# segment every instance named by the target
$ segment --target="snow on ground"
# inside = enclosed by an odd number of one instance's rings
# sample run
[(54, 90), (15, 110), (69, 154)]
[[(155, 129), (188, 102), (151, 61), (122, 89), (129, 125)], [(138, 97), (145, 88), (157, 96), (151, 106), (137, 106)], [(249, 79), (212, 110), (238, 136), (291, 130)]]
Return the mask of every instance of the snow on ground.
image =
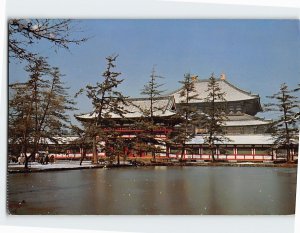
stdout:
[[(98, 165), (92, 165), (91, 161), (83, 161), (81, 167), (80, 165), (80, 161), (56, 161), (56, 162), (51, 164), (49, 163), (44, 165), (36, 162), (33, 162), (29, 163), (29, 168), (40, 169), (40, 170), (47, 169), (57, 169), (70, 168), (89, 167), (93, 167)], [(24, 165), (20, 165), (16, 163), (11, 163), (9, 164), (8, 165), (8, 169), (24, 168)]]
[(236, 164), (257, 164), (257, 162), (239, 162)]

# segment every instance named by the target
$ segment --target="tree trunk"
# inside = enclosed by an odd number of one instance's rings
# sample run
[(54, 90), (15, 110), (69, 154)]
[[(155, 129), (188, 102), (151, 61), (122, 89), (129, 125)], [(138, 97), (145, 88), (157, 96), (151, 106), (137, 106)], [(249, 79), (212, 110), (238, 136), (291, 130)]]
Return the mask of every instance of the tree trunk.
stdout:
[(166, 157), (169, 158), (169, 150), (170, 148), (167, 144), (166, 146)]
[(211, 150), (212, 162), (215, 162), (216, 161), (214, 156), (215, 152), (214, 154), (214, 148), (212, 146)]
[(86, 156), (86, 150), (83, 148), (81, 148), (82, 152), (81, 154), (80, 167), (82, 164), (82, 162)]
[(287, 149), (287, 163), (293, 162), (292, 161), (290, 151), (290, 146), (288, 146)]
[(30, 160), (34, 162), (35, 160), (35, 156), (37, 151), (35, 148), (34, 151), (30, 154), (29, 159), (32, 159)]
[(156, 162), (156, 155), (154, 151), (152, 151), (152, 157), (154, 162)]
[(185, 145), (183, 142), (181, 152), (181, 156), (180, 160), (183, 161), (185, 152)]
[(24, 169), (28, 169), (28, 163), (27, 150), (27, 146), (22, 146), (21, 150), (21, 154), (23, 154), (25, 158), (25, 160)]
[(93, 155), (92, 162), (93, 164), (97, 164), (98, 162), (97, 148), (96, 145), (96, 137), (93, 137)]
[(26, 155), (25, 153), (25, 163), (24, 168), (27, 169), (28, 169), (28, 161), (29, 159)]
[(30, 156), (25, 155), (28, 153), (26, 152), (24, 153), (25, 157), (25, 163), (24, 168), (27, 169), (28, 169), (28, 164), (30, 159), (33, 161), (35, 161), (35, 158), (36, 150), (35, 150), (31, 152)]

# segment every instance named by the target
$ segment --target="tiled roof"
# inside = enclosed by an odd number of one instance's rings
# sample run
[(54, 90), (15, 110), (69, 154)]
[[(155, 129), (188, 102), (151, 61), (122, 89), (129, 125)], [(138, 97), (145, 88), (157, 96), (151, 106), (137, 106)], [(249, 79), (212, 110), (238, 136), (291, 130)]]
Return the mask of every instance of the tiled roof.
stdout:
[(269, 124), (272, 122), (261, 120), (246, 120), (248, 121), (244, 120), (246, 121), (227, 121), (225, 122), (225, 126), (242, 126), (259, 125), (264, 125)]
[[(230, 83), (228, 81), (224, 80), (217, 79), (217, 84), (218, 82), (220, 89), (221, 87), (221, 91), (226, 93), (224, 97), (225, 97), (226, 101), (235, 101), (246, 100), (255, 99), (259, 98), (259, 96), (238, 88)], [(207, 97), (207, 92), (209, 80), (205, 79), (206, 80), (199, 80), (195, 81), (195, 88), (196, 92), (198, 95), (199, 100), (193, 100), (190, 102), (204, 102), (204, 100), (203, 99)], [(174, 96), (175, 100), (176, 103), (180, 103), (182, 99), (180, 95), (180, 93), (182, 88), (179, 89), (169, 94)]]
[[(274, 140), (271, 135), (267, 134), (261, 135), (256, 135), (231, 135), (225, 136), (231, 140), (231, 141), (219, 143), (215, 143), (218, 144), (237, 145), (269, 145), (273, 144)], [(189, 144), (203, 144), (204, 142), (203, 136), (195, 136), (192, 140), (187, 143)]]
[(228, 120), (231, 121), (241, 121), (250, 120), (261, 119), (259, 118), (248, 114), (242, 113), (240, 114), (230, 115), (232, 114), (227, 115)]
[[(130, 98), (126, 100), (128, 105), (124, 105), (122, 106), (127, 113), (123, 114), (125, 118), (138, 118), (143, 116), (143, 111), (151, 109), (150, 108), (150, 102), (149, 98)], [(169, 97), (156, 97), (153, 103), (154, 111), (154, 116), (164, 117), (169, 116), (175, 115), (176, 111), (172, 108), (176, 106), (175, 105), (174, 99), (175, 98), (167, 96)], [(97, 114), (95, 113), (86, 113), (88, 114), (78, 115), (75, 117), (80, 120), (96, 118)], [(112, 113), (110, 116), (112, 118), (121, 118), (120, 115)]]
[[(56, 136), (58, 137), (53, 137), (53, 139), (57, 141), (58, 144), (69, 144), (73, 142), (75, 140), (79, 138), (78, 136)], [(41, 138), (40, 143), (49, 144), (54, 144), (54, 142), (47, 138)]]
[(238, 115), (229, 115), (227, 121), (225, 121), (225, 126), (239, 126), (256, 125), (262, 125), (269, 124), (273, 121), (267, 120), (266, 120), (253, 116), (246, 114), (242, 114)]

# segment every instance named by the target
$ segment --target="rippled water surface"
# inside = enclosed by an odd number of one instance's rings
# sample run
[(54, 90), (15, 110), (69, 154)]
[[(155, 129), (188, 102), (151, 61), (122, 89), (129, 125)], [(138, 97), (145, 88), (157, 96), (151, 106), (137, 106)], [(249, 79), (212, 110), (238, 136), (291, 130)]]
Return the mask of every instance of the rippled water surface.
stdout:
[(88, 214), (95, 215), (120, 215), (127, 214), (134, 215), (155, 214), (172, 215), (176, 214), (185, 215), (214, 215), (218, 214), (225, 215), (283, 215), (295, 213), (296, 185), (297, 168), (227, 167), (146, 167), (142, 168), (97, 169), (83, 170), (74, 170), (54, 172), (46, 172), (26, 174), (8, 174), (8, 209), (11, 214), (62, 214), (69, 215), (73, 214), (84, 215)]

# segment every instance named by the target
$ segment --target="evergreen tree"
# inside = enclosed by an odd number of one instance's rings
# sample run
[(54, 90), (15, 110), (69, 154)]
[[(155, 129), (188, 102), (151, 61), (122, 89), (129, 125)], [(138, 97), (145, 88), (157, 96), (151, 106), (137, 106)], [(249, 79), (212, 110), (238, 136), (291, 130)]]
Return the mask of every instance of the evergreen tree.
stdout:
[(214, 76), (213, 73), (209, 79), (207, 90), (206, 89), (207, 97), (203, 99), (206, 104), (204, 111), (205, 115), (202, 117), (201, 124), (202, 128), (208, 132), (203, 135), (205, 145), (208, 144), (211, 152), (212, 161), (215, 162), (216, 143), (220, 143), (226, 141), (230, 141), (230, 139), (225, 136), (226, 133), (224, 127), (224, 123), (227, 119), (226, 112), (226, 101), (225, 97), (226, 93), (221, 91), (218, 81)]
[(183, 87), (180, 93), (180, 104), (177, 111), (176, 120), (180, 122), (171, 135), (173, 142), (180, 145), (181, 149), (181, 157), (180, 161), (183, 161), (184, 156), (186, 149), (186, 144), (195, 134), (195, 128), (199, 125), (201, 118), (202, 120), (202, 115), (199, 111), (196, 105), (194, 105), (190, 102), (192, 102), (199, 99), (199, 94), (196, 92), (194, 82), (195, 82), (194, 77), (191, 76), (190, 73), (186, 73), (182, 81), (178, 82), (183, 85)]
[(120, 158), (123, 157), (125, 161), (126, 157), (125, 152), (125, 148), (127, 145), (127, 140), (124, 138), (123, 138), (121, 134), (115, 130), (112, 129), (108, 135), (107, 135), (105, 143), (105, 150), (104, 148), (107, 157), (108, 157), (110, 163), (111, 163), (117, 159), (117, 165), (120, 165)]
[(158, 83), (157, 79), (163, 77), (156, 74), (155, 68), (153, 67), (150, 77), (150, 79), (144, 86), (141, 92), (141, 95), (144, 95), (149, 102), (149, 106), (143, 107), (139, 107), (141, 112), (142, 112), (142, 116), (139, 120), (135, 122), (134, 127), (135, 129), (140, 130), (135, 140), (135, 149), (141, 152), (150, 152), (154, 161), (156, 160), (156, 153), (160, 151), (159, 147), (158, 145), (162, 143), (156, 139), (156, 129), (159, 128), (156, 121), (157, 117), (160, 117), (155, 114), (158, 111), (164, 110), (157, 103), (160, 97), (164, 91), (159, 89), (164, 85)]
[[(53, 142), (57, 142), (56, 137), (62, 135), (67, 128), (70, 122), (66, 111), (74, 110), (74, 102), (70, 99), (62, 82), (61, 81), (61, 75), (58, 68), (55, 67), (50, 69), (45, 59), (41, 58), (29, 64), (25, 69), (31, 74), (27, 83), (17, 83), (10, 85), (12, 93), (12, 97), (9, 102), (9, 110), (10, 114), (9, 125), (9, 138), (13, 141), (18, 141), (18, 143), (21, 147), (21, 151), (25, 158), (25, 168), (27, 168), (29, 160), (34, 160), (37, 152), (39, 151), (42, 141), (47, 139)], [(26, 155), (30, 152), (30, 156)]]
[(34, 122), (33, 123), (32, 110), (31, 93), (26, 83), (19, 83), (10, 85), (10, 89), (8, 119), (8, 132), (9, 148), (11, 151), (11, 153), (17, 156), (22, 155), (26, 156), (27, 152), (29, 148), (30, 140), (31, 140), (30, 135), (32, 134)]
[(281, 84), (279, 92), (267, 97), (276, 101), (272, 103), (266, 104), (266, 111), (271, 111), (279, 114), (278, 119), (273, 122), (273, 128), (274, 130), (272, 135), (274, 139), (274, 143), (277, 148), (282, 147), (286, 149), (287, 158), (287, 162), (291, 162), (292, 159), (290, 154), (290, 150), (294, 140), (296, 141), (298, 136), (297, 121), (299, 121), (299, 117), (296, 116), (299, 114), (299, 104), (298, 97), (292, 94), (298, 91), (298, 88), (290, 91), (286, 83)]
[(147, 84), (145, 84), (143, 90), (142, 88), (141, 95), (142, 95), (146, 96), (149, 99), (150, 103), (149, 109), (144, 109), (142, 110), (145, 117), (149, 118), (149, 119), (152, 123), (154, 120), (154, 113), (157, 111), (161, 110), (161, 108), (155, 105), (156, 100), (155, 99), (160, 96), (161, 96), (164, 91), (159, 89), (165, 84), (159, 84), (157, 81), (158, 78), (163, 78), (162, 76), (156, 75), (156, 72), (154, 66), (153, 68), (150, 77), (150, 79)]
[[(118, 56), (110, 56), (106, 58), (107, 62), (107, 66), (105, 71), (103, 72), (102, 76), (104, 80), (101, 82), (97, 82), (95, 86), (89, 85), (86, 86), (85, 90), (88, 98), (91, 99), (94, 110), (91, 114), (95, 116), (95, 120), (91, 123), (94, 127), (89, 127), (89, 131), (85, 132), (93, 139), (93, 163), (98, 163), (97, 149), (97, 145), (101, 142), (105, 142), (107, 138), (111, 137), (111, 134), (115, 133), (111, 126), (109, 129), (109, 125), (113, 124), (113, 119), (110, 118), (114, 114), (123, 118), (126, 111), (124, 108), (127, 104), (126, 101), (126, 97), (122, 93), (117, 90), (118, 86), (123, 82), (123, 79), (119, 80), (118, 77), (121, 73), (112, 70), (116, 67), (115, 62)], [(82, 93), (85, 89), (81, 89), (78, 94)], [(105, 150), (108, 151), (108, 142)]]
[(76, 125), (71, 125), (71, 131), (72, 135), (76, 135), (77, 137), (76, 139), (72, 141), (72, 143), (78, 146), (81, 156), (80, 160), (80, 164), (81, 166), (83, 161), (86, 157), (86, 153), (88, 149), (92, 148), (92, 140), (87, 133), (88, 132), (92, 129), (89, 128), (93, 126), (92, 125), (87, 123), (82, 122), (82, 127), (80, 127)]

